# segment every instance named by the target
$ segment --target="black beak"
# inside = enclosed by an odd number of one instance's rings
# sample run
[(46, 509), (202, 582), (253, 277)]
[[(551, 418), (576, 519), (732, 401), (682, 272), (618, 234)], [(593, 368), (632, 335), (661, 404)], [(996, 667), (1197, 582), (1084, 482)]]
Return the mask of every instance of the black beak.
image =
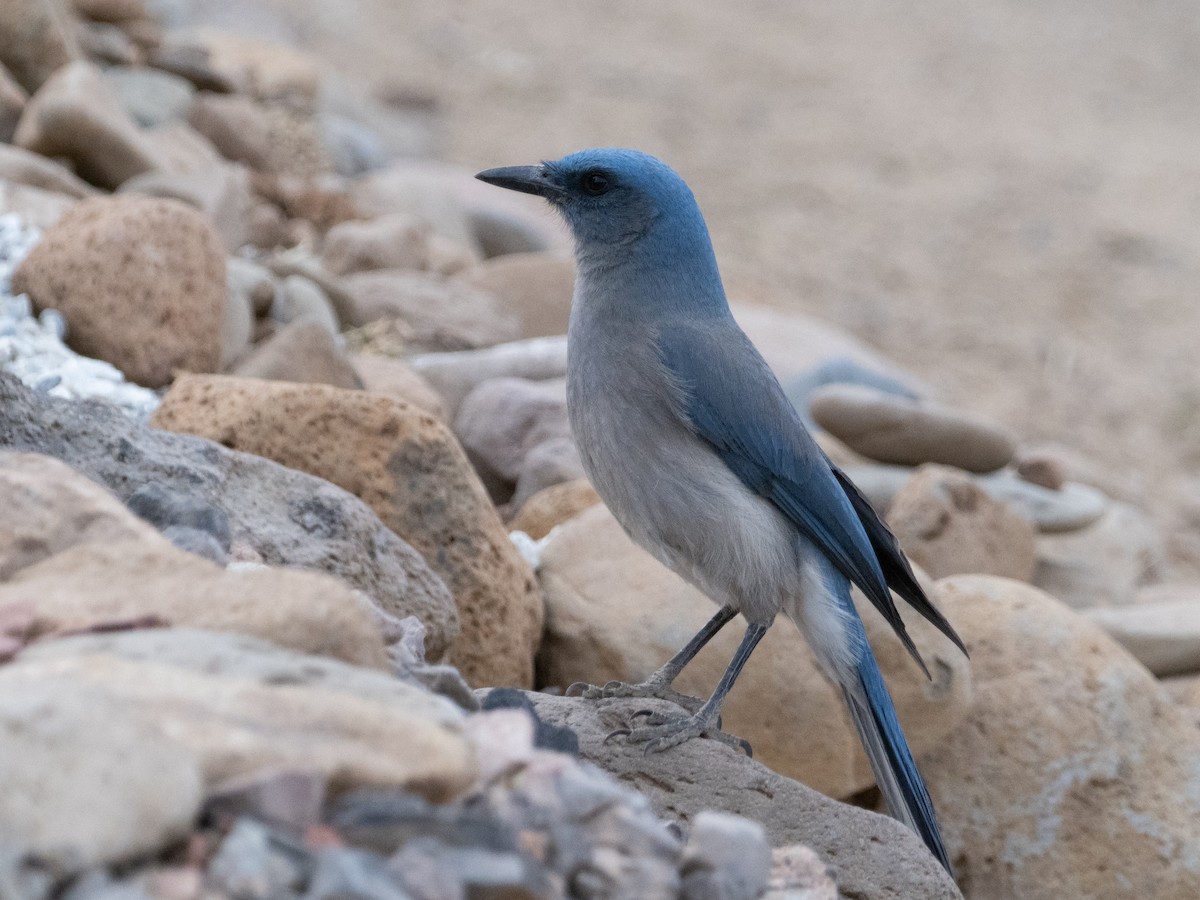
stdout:
[(550, 199), (554, 199), (562, 195), (562, 189), (545, 166), (517, 166), (494, 168), (478, 173), (475, 177), (484, 182), (508, 189), (536, 195)]

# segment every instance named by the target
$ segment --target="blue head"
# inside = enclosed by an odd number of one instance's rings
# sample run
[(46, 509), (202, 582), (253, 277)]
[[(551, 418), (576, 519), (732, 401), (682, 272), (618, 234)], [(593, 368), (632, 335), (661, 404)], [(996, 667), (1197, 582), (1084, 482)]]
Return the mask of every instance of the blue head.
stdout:
[(683, 282), (705, 283), (724, 299), (708, 232), (692, 191), (679, 175), (658, 159), (638, 151), (623, 149), (587, 149), (541, 165), (490, 169), (476, 176), (483, 181), (503, 187), (542, 196), (557, 208), (573, 231), (581, 275), (596, 269), (672, 270)]

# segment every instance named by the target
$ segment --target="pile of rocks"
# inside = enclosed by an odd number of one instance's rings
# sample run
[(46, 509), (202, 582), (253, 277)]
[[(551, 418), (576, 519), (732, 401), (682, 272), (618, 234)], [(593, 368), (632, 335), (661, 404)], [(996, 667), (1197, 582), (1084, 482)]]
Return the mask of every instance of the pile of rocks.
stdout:
[[(725, 724), (755, 746), (755, 760), (702, 740), (651, 757), (604, 736), (646, 703), (559, 697), (571, 681), (641, 680), (710, 616), (712, 604), (632, 544), (584, 479), (565, 412), (566, 325), (574, 274), (560, 233), (539, 209), (420, 156), (435, 144), (435, 117), (329, 77), (310, 55), (239, 34), (163, 27), (138, 0), (15, 0), (0, 9), (0, 510), (0, 897), (135, 898), (792, 897), (1195, 896), (1199, 891), (1196, 791), (1200, 589), (1170, 582), (1161, 540), (1144, 512), (1065, 452), (1026, 447), (1004, 428), (934, 402), (928, 389), (848, 335), (805, 316), (743, 306), (735, 311), (828, 451), (886, 516), (936, 600), (971, 647), (971, 662), (919, 621), (909, 626), (935, 677), (926, 682), (872, 611), (863, 614), (942, 818), (958, 886), (903, 826), (876, 814), (871, 772), (836, 695), (791, 623), (776, 623), (730, 699)], [(703, 651), (678, 686), (705, 696), (732, 652), (733, 628)]]

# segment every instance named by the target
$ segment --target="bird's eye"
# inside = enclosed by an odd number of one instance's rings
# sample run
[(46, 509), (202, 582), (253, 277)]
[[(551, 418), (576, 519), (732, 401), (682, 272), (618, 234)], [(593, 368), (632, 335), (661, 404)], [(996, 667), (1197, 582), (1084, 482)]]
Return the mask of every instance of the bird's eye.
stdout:
[(602, 172), (598, 170), (592, 170), (583, 175), (581, 181), (582, 188), (587, 195), (594, 196), (598, 196), (604, 194), (609, 188), (609, 181), (607, 176)]

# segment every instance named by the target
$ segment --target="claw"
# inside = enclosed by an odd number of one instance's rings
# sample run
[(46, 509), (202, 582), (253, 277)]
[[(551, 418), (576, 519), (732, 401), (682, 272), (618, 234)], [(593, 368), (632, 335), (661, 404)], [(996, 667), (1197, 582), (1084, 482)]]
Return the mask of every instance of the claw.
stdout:
[(631, 720), (641, 717), (652, 718), (657, 715), (657, 711), (650, 709), (642, 709), (633, 713), (630, 717)]
[(569, 697), (581, 696), (592, 686), (585, 682), (575, 682), (568, 686), (564, 693), (564, 696), (571, 696)]
[(611, 732), (603, 739), (602, 744), (606, 744), (615, 737), (622, 736), (629, 736), (631, 733), (631, 729), (625, 728), (617, 729)]
[(739, 739), (740, 744), (747, 757), (753, 759), (753, 752), (752, 748), (750, 744), (747, 740), (743, 739)]

